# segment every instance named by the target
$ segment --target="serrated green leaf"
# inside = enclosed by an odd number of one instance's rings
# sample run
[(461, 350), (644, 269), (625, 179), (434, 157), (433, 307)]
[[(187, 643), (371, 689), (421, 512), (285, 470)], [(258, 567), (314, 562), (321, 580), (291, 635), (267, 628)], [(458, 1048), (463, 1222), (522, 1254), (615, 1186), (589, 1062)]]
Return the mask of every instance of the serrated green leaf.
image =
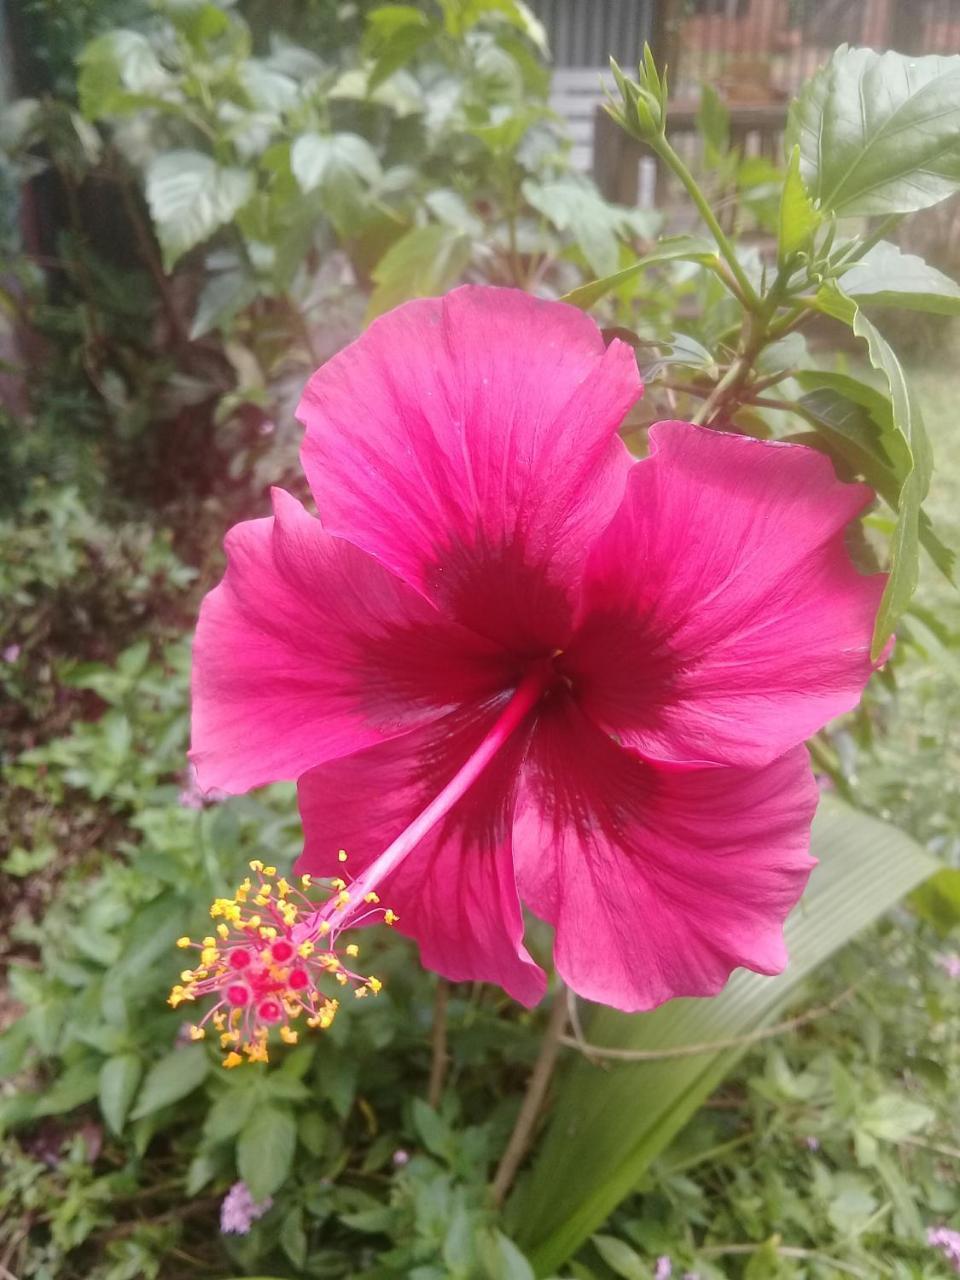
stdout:
[(77, 88), (82, 113), (91, 120), (110, 115), (123, 115), (155, 104), (160, 95), (168, 91), (173, 83), (172, 78), (160, 62), (150, 42), (142, 33), (127, 29), (119, 29), (105, 33), (88, 43), (79, 54)]
[(799, 146), (794, 146), (790, 154), (787, 171), (782, 188), (779, 216), (778, 261), (781, 265), (793, 255), (810, 247), (813, 235), (822, 220), (807, 191), (801, 172)]
[(845, 216), (908, 212), (934, 205), (960, 188), (960, 56), (913, 56), (842, 46), (808, 83), (791, 107), (787, 132), (787, 147), (800, 146), (802, 173), (810, 193), (823, 209)]
[(591, 269), (601, 278), (615, 273), (620, 255), (620, 245), (629, 235), (649, 232), (653, 227), (648, 214), (607, 203), (591, 185), (568, 179), (547, 182), (525, 181), (521, 189), (527, 201), (559, 231), (571, 233)]
[(159, 1060), (150, 1068), (139, 1094), (136, 1106), (130, 1117), (136, 1119), (146, 1116), (185, 1097), (199, 1087), (207, 1075), (210, 1063), (204, 1045), (196, 1044), (173, 1050)]
[(329, 135), (310, 132), (298, 136), (292, 146), (290, 160), (292, 172), (301, 189), (307, 194), (320, 187), (335, 184), (343, 178), (358, 178), (369, 184), (376, 182), (381, 176), (380, 162), (372, 146), (361, 136), (346, 132)]
[(131, 1052), (108, 1058), (101, 1067), (99, 1079), (99, 1103), (101, 1112), (113, 1133), (118, 1135), (122, 1132), (129, 1109), (143, 1073), (143, 1066), (139, 1057)]
[(960, 314), (960, 285), (919, 257), (902, 252), (896, 245), (881, 240), (841, 276), (841, 287), (845, 295), (864, 305), (886, 306), (949, 315)]
[(191, 150), (172, 150), (159, 155), (151, 161), (146, 173), (146, 189), (147, 199), (168, 268), (188, 251), (206, 240), (234, 217), (253, 195), (255, 186), (253, 174), (243, 168), (219, 166), (210, 156)]
[[(599, 1068), (583, 1060), (574, 1062), (566, 1073), (532, 1172), (510, 1200), (508, 1221), (541, 1276), (555, 1270), (604, 1220), (738, 1060), (746, 1045), (687, 1057)], [(630, 1016), (598, 1008), (589, 1024), (588, 1037), (592, 1043), (624, 1049), (653, 1050), (744, 1035), (772, 1021), (808, 975), (936, 869), (937, 862), (903, 832), (827, 798), (814, 824), (812, 848), (820, 860), (804, 898), (785, 927), (791, 963), (780, 977), (766, 978), (739, 970), (722, 994), (711, 1000), (676, 1000), (649, 1014)]]
[(296, 1145), (296, 1123), (289, 1110), (262, 1105), (257, 1107), (241, 1132), (237, 1144), (237, 1167), (241, 1178), (247, 1185), (255, 1201), (261, 1201), (272, 1195), (285, 1180), (290, 1170)]

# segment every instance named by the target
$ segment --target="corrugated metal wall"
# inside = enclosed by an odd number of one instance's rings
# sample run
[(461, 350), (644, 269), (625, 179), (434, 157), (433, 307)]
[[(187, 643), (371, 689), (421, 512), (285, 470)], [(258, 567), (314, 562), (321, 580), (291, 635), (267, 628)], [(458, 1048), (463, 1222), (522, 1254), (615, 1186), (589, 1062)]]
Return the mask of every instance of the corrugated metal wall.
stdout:
[(549, 36), (554, 64), (557, 68), (576, 67), (605, 67), (611, 55), (624, 65), (629, 66), (637, 63), (644, 41), (651, 38), (653, 11), (658, 0), (529, 0), (530, 6), (544, 23)]

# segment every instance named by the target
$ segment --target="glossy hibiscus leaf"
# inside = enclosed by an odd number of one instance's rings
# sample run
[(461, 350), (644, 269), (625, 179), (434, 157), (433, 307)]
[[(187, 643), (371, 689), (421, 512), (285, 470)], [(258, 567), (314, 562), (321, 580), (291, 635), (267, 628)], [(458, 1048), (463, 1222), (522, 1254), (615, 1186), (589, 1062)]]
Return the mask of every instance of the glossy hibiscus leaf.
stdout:
[(911, 56), (842, 46), (809, 82), (791, 107), (787, 133), (788, 148), (799, 144), (802, 174), (812, 198), (819, 201), (820, 208), (843, 216), (905, 213), (933, 205), (960, 189), (960, 56)]

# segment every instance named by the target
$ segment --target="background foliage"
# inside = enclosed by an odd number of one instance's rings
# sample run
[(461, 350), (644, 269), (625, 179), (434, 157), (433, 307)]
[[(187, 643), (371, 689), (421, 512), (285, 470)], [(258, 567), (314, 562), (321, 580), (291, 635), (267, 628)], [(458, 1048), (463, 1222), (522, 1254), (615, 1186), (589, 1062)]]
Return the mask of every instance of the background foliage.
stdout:
[[(666, 138), (664, 78), (648, 59), (612, 109), (624, 127), (656, 150), (704, 224), (681, 235), (654, 213), (609, 205), (569, 164), (562, 127), (547, 109), (548, 64), (541, 26), (514, 0), (348, 5), (312, 0), (296, 7), (177, 1), (82, 6), (35, 0), (24, 6), (36, 93), (4, 117), (3, 417), (0, 432), (0, 678), (4, 765), (0, 883), (7, 983), (0, 1001), (0, 1263), (11, 1274), (46, 1280), (259, 1276), (650, 1280), (663, 1257), (700, 1280), (944, 1275), (926, 1227), (960, 1224), (956, 937), (960, 912), (956, 593), (950, 582), (960, 468), (952, 417), (958, 387), (948, 357), (960, 286), (897, 244), (901, 219), (960, 189), (960, 59), (915, 60), (841, 50), (795, 104), (782, 167), (734, 151), (723, 104), (706, 88), (701, 109), (702, 161), (695, 179)], [(824, 864), (795, 925), (794, 968), (779, 982), (739, 977), (725, 996), (633, 1018), (582, 1013), (591, 1043), (647, 1056), (706, 1040), (704, 1053), (624, 1065), (568, 1047), (541, 1148), (503, 1216), (490, 1210), (486, 1185), (511, 1128), (544, 1022), (487, 988), (454, 987), (448, 1004), (449, 1074), (437, 1108), (426, 1103), (435, 985), (400, 938), (377, 941), (385, 993), (269, 1067), (222, 1073), (165, 1003), (180, 933), (203, 929), (205, 908), (258, 853), (287, 866), (300, 840), (290, 787), (223, 802), (202, 799), (184, 768), (190, 631), (198, 599), (220, 573), (219, 537), (232, 519), (262, 512), (268, 483), (295, 484), (293, 405), (306, 374), (382, 309), (468, 278), (568, 297), (634, 344), (648, 391), (623, 431), (638, 453), (651, 420), (680, 416), (764, 437), (800, 439), (829, 453), (842, 476), (864, 476), (880, 495), (856, 554), (894, 562), (877, 648), (897, 625), (896, 651), (860, 708), (810, 745), (830, 800), (817, 828)], [(273, 1205), (245, 1238), (217, 1233), (220, 1199), (238, 1176)]]

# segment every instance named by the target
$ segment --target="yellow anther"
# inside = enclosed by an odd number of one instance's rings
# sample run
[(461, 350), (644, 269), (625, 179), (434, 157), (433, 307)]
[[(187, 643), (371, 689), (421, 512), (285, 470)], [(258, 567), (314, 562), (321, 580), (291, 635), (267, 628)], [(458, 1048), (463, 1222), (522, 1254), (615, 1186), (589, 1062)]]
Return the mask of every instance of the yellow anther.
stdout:
[(338, 861), (342, 863), (346, 862), (348, 857), (347, 853), (343, 848), (338, 851)]
[(331, 881), (331, 886), (337, 890), (342, 890), (346, 888), (346, 882), (340, 878), (333, 878)]
[(176, 944), (177, 947), (182, 949), (191, 946), (191, 939), (187, 936), (183, 936), (177, 939)]
[(262, 917), (257, 914), (253, 914), (246, 922), (246, 927), (253, 929), (258, 929), (262, 922)]
[(280, 1036), (284, 1043), (291, 1045), (297, 1044), (299, 1037), (297, 1032), (287, 1026), (282, 1026), (280, 1030)]
[(356, 998), (361, 998), (366, 997), (368, 993), (366, 987), (359, 987), (355, 989), (354, 994)]
[(266, 896), (258, 895), (253, 899), (255, 906), (264, 907), (269, 904), (269, 900)]
[(189, 1029), (189, 1033), (191, 1041), (197, 1041), (205, 1039), (205, 1031), (203, 1027), (191, 1025)]
[(304, 889), (310, 888), (312, 884), (312, 878), (309, 874), (305, 874), (301, 875), (300, 880), (301, 887)]
[(246, 902), (251, 887), (248, 881), (244, 883), (244, 884), (238, 887), (235, 896), (235, 902), (241, 904)]
[(273, 890), (273, 883), (265, 882), (260, 885), (259, 892), (263, 897), (269, 897)]
[(310, 956), (314, 952), (315, 948), (313, 943), (309, 941), (305, 941), (298, 947), (298, 952), (301, 957), (306, 958)]
[(365, 895), (364, 902), (371, 904), (378, 904), (380, 901), (379, 895), (375, 892), (371, 891)]
[(215, 947), (216, 943), (216, 939), (212, 936), (205, 936), (202, 941), (202, 945), (205, 947)]
[(229, 929), (227, 925), (222, 923), (217, 926), (217, 933), (220, 939), (224, 941), (229, 938)]
[(219, 954), (215, 945), (211, 946), (205, 946), (201, 952), (201, 963), (208, 966), (212, 965), (217, 961)]
[(244, 1050), (249, 1061), (254, 1062), (269, 1062), (269, 1056), (266, 1041), (263, 1039), (259, 1039), (244, 1046)]
[(348, 956), (355, 957), (359, 956), (359, 946), (356, 944), (349, 944), (345, 949), (345, 952)]
[(264, 869), (264, 865), (262, 861), (258, 860), (252, 860), (249, 864), (250, 869), (255, 872), (259, 872)]
[(221, 1012), (215, 1012), (212, 1019), (214, 1027), (219, 1031), (221, 1031), (225, 1028), (226, 1020), (225, 1015)]
[(223, 1031), (220, 1036), (220, 1041), (221, 1047), (226, 1047), (231, 1044), (235, 1044), (239, 1042), (240, 1037), (238, 1031)]
[(337, 981), (341, 985), (347, 985), (349, 981), (347, 975), (342, 972), (336, 972), (335, 976)]
[(272, 926), (261, 926), (258, 931), (261, 937), (267, 940), (274, 940), (277, 936), (277, 929)]
[(284, 898), (291, 892), (292, 886), (287, 882), (285, 878), (281, 877), (277, 883), (277, 892), (280, 897)]
[(274, 866), (265, 866), (263, 869), (264, 874), (267, 876), (275, 876), (277, 873), (277, 868)]
[(243, 1060), (242, 1056), (233, 1049), (222, 1061), (222, 1065), (226, 1068), (231, 1069), (242, 1064)]
[(321, 921), (318, 926), (318, 931), (321, 936), (325, 936), (329, 934), (331, 930), (331, 924), (327, 921)]
[(367, 985), (374, 994), (378, 994), (382, 989), (382, 982), (374, 976), (371, 976), (366, 979)]
[(385, 912), (384, 917), (384, 923), (389, 926), (390, 926), (397, 922), (399, 918), (389, 907)]
[(194, 978), (194, 970), (189, 969), (180, 972), (180, 978), (183, 983), (188, 983)]
[(351, 899), (350, 894), (346, 889), (342, 889), (337, 895), (337, 904), (342, 907), (349, 903)]

